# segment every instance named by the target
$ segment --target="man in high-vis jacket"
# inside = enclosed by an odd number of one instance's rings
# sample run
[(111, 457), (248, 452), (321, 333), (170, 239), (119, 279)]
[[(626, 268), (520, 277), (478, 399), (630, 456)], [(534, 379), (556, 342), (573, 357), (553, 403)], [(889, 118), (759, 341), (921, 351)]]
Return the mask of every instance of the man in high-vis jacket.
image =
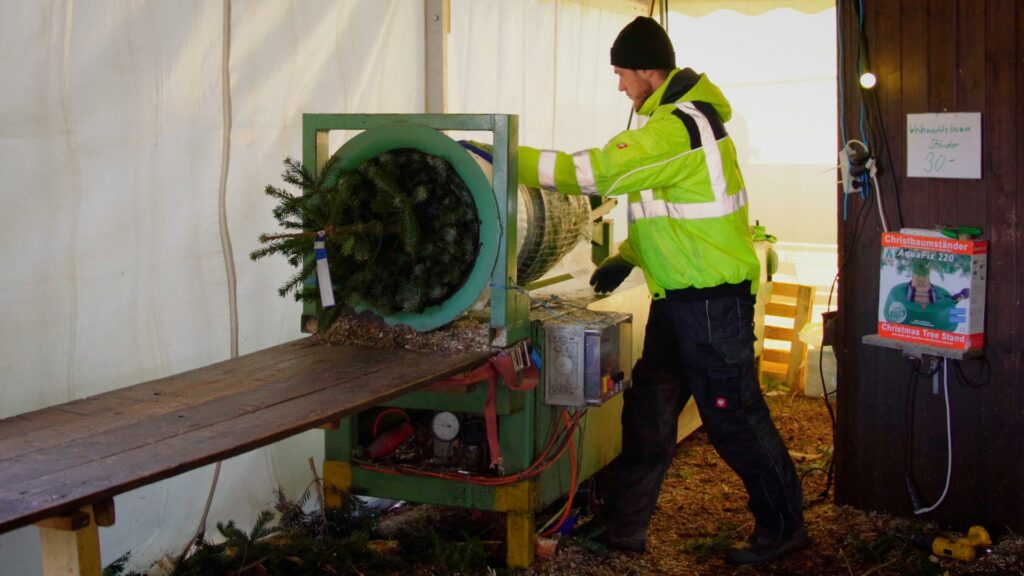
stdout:
[(741, 477), (749, 496), (748, 506), (756, 519), (751, 537), (727, 551), (726, 560), (734, 564), (760, 564), (809, 543), (803, 523), (802, 492), (795, 468), (761, 394), (755, 370), (753, 312), (759, 267), (749, 228), (746, 191), (733, 142), (724, 126), (732, 111), (721, 91), (703, 74), (675, 67), (675, 53), (666, 32), (653, 19), (638, 17), (621, 31), (611, 49), (611, 65), (639, 117), (640, 128), (621, 132), (604, 146), (571, 154), (520, 147), (519, 178), (522, 183), (571, 194), (628, 196), (628, 233), (617, 254), (601, 264), (590, 281), (599, 293), (615, 290), (634, 266), (641, 268), (653, 297), (642, 356), (633, 369), (633, 387), (625, 392), (622, 420), (623, 448), (617, 463), (617, 486), (591, 533), (610, 548), (644, 552), (647, 529), (676, 446), (678, 415), (693, 396), (709, 438), (720, 456)]

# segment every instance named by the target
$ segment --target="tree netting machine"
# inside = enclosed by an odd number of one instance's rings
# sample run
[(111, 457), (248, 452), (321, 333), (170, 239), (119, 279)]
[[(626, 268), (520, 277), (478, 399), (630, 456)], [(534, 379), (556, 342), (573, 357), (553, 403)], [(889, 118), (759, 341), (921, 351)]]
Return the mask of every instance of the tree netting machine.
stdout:
[[(618, 455), (621, 443), (621, 391), (629, 385), (631, 365), (641, 343), (649, 296), (641, 284), (601, 300), (588, 293), (589, 303), (556, 311), (549, 306), (533, 306), (524, 274), (531, 279), (564, 253), (565, 245), (553, 249), (547, 244), (563, 242), (552, 223), (569, 209), (544, 207), (538, 191), (517, 186), (517, 117), (513, 115), (377, 115), (305, 114), (303, 120), (303, 164), (321, 170), (330, 165), (346, 171), (392, 150), (415, 150), (446, 160), (469, 189), (479, 224), (476, 258), (460, 289), (420, 311), (384, 314), (388, 324), (405, 324), (424, 332), (444, 325), (473, 309), (488, 322), (488, 338), (496, 353), (490, 361), (450, 382), (414, 392), (340, 420), (335, 429), (326, 431), (324, 474), (329, 506), (340, 506), (346, 494), (501, 512), (506, 514), (507, 562), (510, 567), (530, 566), (537, 536), (569, 521), (572, 505), (542, 517), (537, 514), (575, 496), (577, 485), (594, 475)], [(476, 152), (447, 136), (444, 131), (492, 132), (491, 178), (487, 177)], [(610, 250), (610, 221), (592, 223), (589, 201), (584, 200), (586, 229), (594, 225), (594, 259), (599, 261)], [(333, 154), (328, 151), (331, 131), (358, 131)], [(317, 302), (306, 302), (304, 327), (325, 311)], [(524, 207), (530, 220), (518, 229)]]

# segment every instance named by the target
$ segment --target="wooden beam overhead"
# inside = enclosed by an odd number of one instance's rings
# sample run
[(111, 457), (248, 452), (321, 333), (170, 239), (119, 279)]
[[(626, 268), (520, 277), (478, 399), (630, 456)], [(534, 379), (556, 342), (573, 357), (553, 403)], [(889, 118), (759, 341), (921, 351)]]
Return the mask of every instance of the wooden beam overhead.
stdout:
[(693, 17), (703, 16), (718, 10), (729, 10), (747, 15), (758, 15), (775, 9), (786, 8), (810, 14), (818, 13), (836, 6), (835, 0), (669, 0), (669, 10)]
[[(668, 0), (669, 10), (695, 17), (706, 15), (717, 10), (729, 10), (749, 15), (755, 15), (779, 8), (786, 8), (812, 14), (836, 7), (835, 0)], [(652, 12), (651, 0), (570, 0), (578, 3), (592, 6), (605, 10), (633, 15), (658, 15), (662, 0), (655, 0)]]
[(650, 11), (650, 0), (571, 0), (578, 3), (591, 6), (608, 11), (617, 12), (633, 15), (640, 15), (647, 16)]

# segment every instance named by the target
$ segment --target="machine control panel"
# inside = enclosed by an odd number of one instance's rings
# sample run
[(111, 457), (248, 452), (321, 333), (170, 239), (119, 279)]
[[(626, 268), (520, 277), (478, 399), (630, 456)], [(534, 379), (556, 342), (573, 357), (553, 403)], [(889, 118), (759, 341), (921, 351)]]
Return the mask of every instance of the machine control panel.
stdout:
[(598, 405), (630, 386), (632, 361), (631, 318), (629, 314), (588, 311), (586, 315), (567, 315), (543, 322), (544, 342), (544, 399), (546, 404), (568, 406)]

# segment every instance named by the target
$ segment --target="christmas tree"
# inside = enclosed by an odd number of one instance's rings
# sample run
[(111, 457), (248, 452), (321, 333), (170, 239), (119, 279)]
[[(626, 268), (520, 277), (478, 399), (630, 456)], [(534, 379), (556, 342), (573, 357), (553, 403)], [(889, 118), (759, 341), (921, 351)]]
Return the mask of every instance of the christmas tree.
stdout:
[[(283, 181), (297, 189), (295, 193), (269, 184), (264, 192), (278, 202), (272, 213), (283, 228), (296, 232), (259, 236), (264, 246), (249, 255), (255, 260), (278, 253), (299, 270), (278, 289), (282, 297), (292, 292), (298, 300), (320, 302), (317, 284), (305, 282), (315, 274), (314, 242), (317, 232), (323, 231), (335, 301), (353, 307), (366, 307), (384, 316), (403, 311), (415, 313), (445, 301), (461, 287), (472, 270), (479, 248), (479, 220), (472, 196), (462, 179), (445, 159), (413, 149), (393, 149), (368, 160), (351, 170), (339, 170), (338, 155), (331, 158), (318, 176), (293, 159), (286, 159)], [(336, 319), (340, 306), (321, 315), (321, 328)]]

